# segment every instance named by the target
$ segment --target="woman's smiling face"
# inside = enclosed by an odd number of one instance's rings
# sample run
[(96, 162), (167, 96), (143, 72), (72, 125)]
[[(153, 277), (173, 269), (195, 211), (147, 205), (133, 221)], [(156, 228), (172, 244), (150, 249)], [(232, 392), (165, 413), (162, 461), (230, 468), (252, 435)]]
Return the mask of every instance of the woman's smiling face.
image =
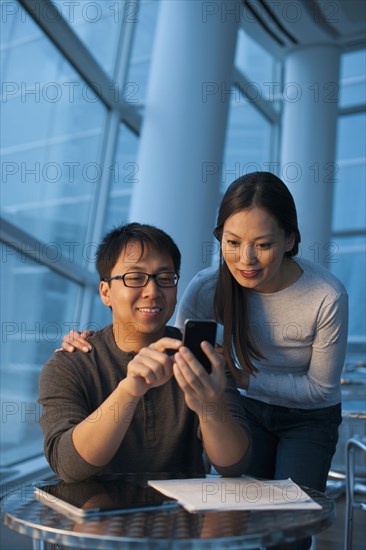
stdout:
[(228, 267), (235, 280), (243, 287), (265, 293), (277, 292), (286, 286), (286, 264), (284, 260), (285, 253), (292, 249), (294, 242), (294, 235), (287, 236), (275, 218), (268, 211), (260, 207), (252, 207), (238, 212), (227, 219), (223, 228), (223, 235), (221, 244), (223, 256)]

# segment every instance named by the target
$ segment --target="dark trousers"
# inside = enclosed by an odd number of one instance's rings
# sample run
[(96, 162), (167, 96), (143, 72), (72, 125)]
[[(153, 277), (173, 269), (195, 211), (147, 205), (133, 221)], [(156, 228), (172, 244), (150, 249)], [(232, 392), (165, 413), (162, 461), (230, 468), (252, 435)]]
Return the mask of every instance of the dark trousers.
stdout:
[[(270, 479), (286, 479), (290, 477), (297, 484), (325, 492), (327, 478), (338, 439), (338, 428), (342, 420), (341, 411), (341, 404), (321, 409), (311, 410), (284, 407), (271, 405), (242, 396), (242, 400), (252, 436), (252, 451), (246, 473), (251, 476)], [(311, 544), (311, 538), (275, 547), (284, 550), (304, 550), (309, 548)]]

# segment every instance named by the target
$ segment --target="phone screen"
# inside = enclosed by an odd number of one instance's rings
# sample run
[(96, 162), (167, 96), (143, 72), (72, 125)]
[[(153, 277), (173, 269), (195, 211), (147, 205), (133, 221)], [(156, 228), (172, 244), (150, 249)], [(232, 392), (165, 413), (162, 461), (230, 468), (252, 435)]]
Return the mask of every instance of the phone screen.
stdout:
[(211, 373), (211, 362), (204, 353), (200, 345), (202, 341), (208, 341), (213, 347), (215, 344), (217, 323), (213, 320), (193, 320), (187, 319), (184, 326), (183, 344), (190, 349), (197, 359), (202, 365), (208, 373)]

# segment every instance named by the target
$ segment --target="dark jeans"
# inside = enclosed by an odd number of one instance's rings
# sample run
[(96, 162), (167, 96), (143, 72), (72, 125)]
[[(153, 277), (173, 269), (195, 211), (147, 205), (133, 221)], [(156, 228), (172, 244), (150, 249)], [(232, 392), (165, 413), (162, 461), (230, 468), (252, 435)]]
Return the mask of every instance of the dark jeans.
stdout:
[[(338, 428), (342, 420), (341, 411), (341, 404), (321, 409), (310, 410), (284, 407), (271, 405), (242, 396), (242, 400), (252, 435), (252, 452), (246, 473), (255, 477), (271, 479), (286, 479), (290, 477), (295, 483), (325, 492), (327, 478), (338, 439)], [(291, 544), (279, 546), (275, 548), (301, 550), (309, 548), (311, 544), (311, 539), (306, 539)]]

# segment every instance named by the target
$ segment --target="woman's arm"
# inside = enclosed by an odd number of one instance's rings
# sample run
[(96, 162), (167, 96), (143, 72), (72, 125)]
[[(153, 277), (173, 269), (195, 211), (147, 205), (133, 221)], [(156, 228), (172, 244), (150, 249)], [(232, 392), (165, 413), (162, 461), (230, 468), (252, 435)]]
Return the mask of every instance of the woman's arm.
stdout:
[(248, 397), (274, 397), (281, 398), (286, 406), (291, 406), (299, 407), (327, 403), (339, 390), (340, 378), (344, 363), (347, 341), (348, 319), (348, 301), (347, 294), (343, 293), (322, 308), (317, 319), (313, 339), (311, 360), (307, 373), (302, 375), (282, 374), (272, 374), (268, 372), (259, 372), (254, 376), (250, 376), (247, 391)]
[(178, 304), (175, 325), (182, 331), (186, 319), (215, 319), (214, 308), (214, 299), (216, 284), (217, 272), (215, 268), (211, 268), (200, 272), (191, 280)]

